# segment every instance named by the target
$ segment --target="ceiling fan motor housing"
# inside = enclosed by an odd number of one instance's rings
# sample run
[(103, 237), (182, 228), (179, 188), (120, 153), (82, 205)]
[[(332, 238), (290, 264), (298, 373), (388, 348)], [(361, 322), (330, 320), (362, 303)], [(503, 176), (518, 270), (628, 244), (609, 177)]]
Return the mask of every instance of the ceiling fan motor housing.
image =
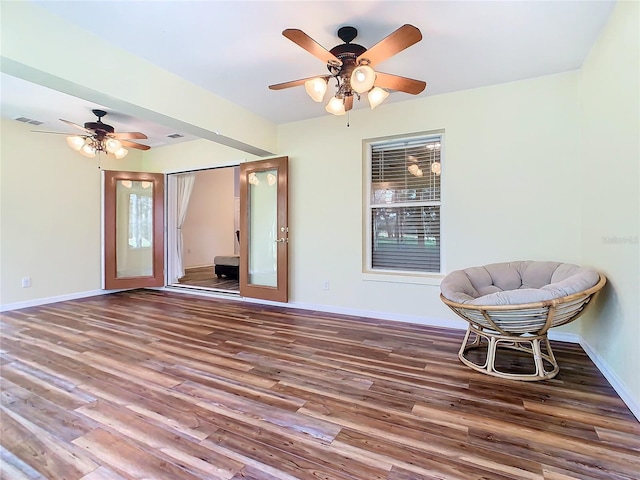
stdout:
[(356, 61), (358, 57), (368, 50), (366, 48), (358, 44), (349, 43), (357, 36), (357, 31), (354, 27), (346, 26), (338, 29), (338, 37), (346, 43), (335, 46), (329, 52), (336, 57), (342, 62), (342, 67), (336, 67), (330, 64), (326, 66), (330, 72), (340, 79), (341, 86), (339, 93), (345, 96), (350, 96), (354, 94), (350, 86), (350, 78), (353, 71), (357, 65)]
[(114, 133), (115, 130), (113, 126), (103, 123), (101, 119), (108, 113), (106, 111), (94, 109), (92, 111), (98, 118), (97, 122), (84, 122), (84, 128), (89, 129), (95, 131), (100, 141), (106, 134)]

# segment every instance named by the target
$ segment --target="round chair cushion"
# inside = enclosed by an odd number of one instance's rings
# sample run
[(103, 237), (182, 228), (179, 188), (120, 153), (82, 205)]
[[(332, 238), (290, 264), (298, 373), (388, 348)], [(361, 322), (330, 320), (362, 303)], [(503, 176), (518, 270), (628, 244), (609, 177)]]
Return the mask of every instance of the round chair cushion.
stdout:
[(571, 264), (545, 261), (515, 261), (468, 268), (451, 272), (441, 282), (441, 294), (449, 300), (460, 304), (479, 305), (517, 305), (551, 300), (563, 297), (586, 290), (596, 285), (600, 278), (597, 271)]

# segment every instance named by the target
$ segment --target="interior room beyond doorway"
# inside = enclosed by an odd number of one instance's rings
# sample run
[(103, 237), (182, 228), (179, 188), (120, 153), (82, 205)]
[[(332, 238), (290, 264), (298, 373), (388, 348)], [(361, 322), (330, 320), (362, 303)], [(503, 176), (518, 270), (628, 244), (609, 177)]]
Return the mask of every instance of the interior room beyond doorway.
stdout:
[[(239, 167), (231, 166), (174, 175), (186, 175), (191, 174), (195, 176), (183, 222), (179, 230), (182, 234), (182, 260), (185, 274), (171, 285), (204, 290), (219, 291), (231, 293), (239, 293), (239, 281), (232, 275), (216, 275), (214, 258), (221, 257), (239, 256), (239, 244), (236, 232), (239, 228)], [(170, 248), (170, 257), (175, 250)]]

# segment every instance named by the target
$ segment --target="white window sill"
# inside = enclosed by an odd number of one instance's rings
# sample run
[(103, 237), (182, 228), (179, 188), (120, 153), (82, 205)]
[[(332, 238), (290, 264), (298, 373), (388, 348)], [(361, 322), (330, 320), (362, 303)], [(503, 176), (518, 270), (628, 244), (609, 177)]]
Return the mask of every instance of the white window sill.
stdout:
[(398, 274), (363, 272), (363, 281), (383, 282), (390, 283), (399, 283), (414, 284), (439, 286), (445, 275), (443, 274), (410, 274), (408, 273)]

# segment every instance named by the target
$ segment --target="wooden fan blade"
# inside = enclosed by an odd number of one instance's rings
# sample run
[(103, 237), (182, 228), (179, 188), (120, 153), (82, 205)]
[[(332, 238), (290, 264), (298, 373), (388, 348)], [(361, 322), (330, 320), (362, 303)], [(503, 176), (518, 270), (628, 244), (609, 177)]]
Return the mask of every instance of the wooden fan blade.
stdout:
[(84, 127), (70, 121), (69, 121), (62, 119), (58, 119), (61, 121), (80, 130), (81, 130), (86, 133), (92, 134), (95, 133), (91, 130), (87, 129)]
[(345, 112), (346, 111), (352, 110), (353, 106), (354, 99), (353, 95), (348, 95), (350, 96), (345, 96), (344, 101)]
[(409, 24), (405, 24), (366, 51), (357, 58), (357, 63), (365, 59), (369, 61), (372, 67), (416, 43), (422, 39), (422, 34), (418, 28)]
[(119, 140), (126, 139), (147, 139), (148, 137), (144, 134), (140, 132), (116, 132), (106, 135), (108, 136)]
[(306, 81), (316, 78), (323, 78), (327, 80), (332, 77), (329, 75), (322, 75), (318, 76), (315, 76), (283, 83), (271, 85), (270, 84), (269, 89), (276, 90), (280, 90), (292, 87), (304, 85)]
[(421, 93), (426, 87), (426, 82), (400, 76), (380, 72), (376, 72), (376, 79), (374, 85), (380, 87), (398, 91), (400, 91), (415, 95)]
[(297, 29), (285, 29), (282, 33), (285, 37), (292, 41), (325, 63), (334, 62), (338, 65), (342, 65), (342, 62), (336, 57), (301, 30)]
[(137, 149), (142, 150), (149, 150), (151, 147), (141, 144), (124, 140), (120, 140), (123, 146), (125, 147)]
[[(77, 135), (72, 133), (66, 132), (59, 132), (45, 131), (31, 130), (32, 133), (37, 133), (54, 134), (70, 136), (75, 136)], [(77, 136), (86, 137), (86, 133), (85, 135), (78, 134)]]

